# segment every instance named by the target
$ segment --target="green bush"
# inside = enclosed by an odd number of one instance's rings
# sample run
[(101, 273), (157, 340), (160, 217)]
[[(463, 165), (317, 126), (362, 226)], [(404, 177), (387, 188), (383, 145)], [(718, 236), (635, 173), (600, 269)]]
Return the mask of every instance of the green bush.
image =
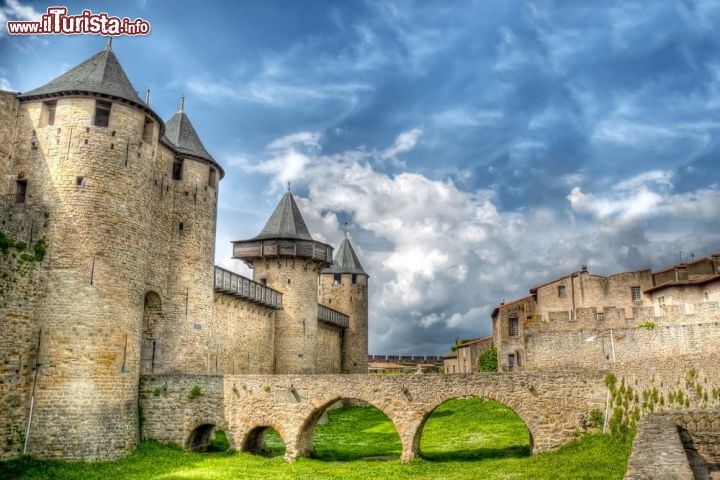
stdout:
[(478, 358), (478, 371), (483, 372), (494, 372), (498, 371), (497, 355), (497, 351), (494, 345), (492, 347), (481, 354)]
[(191, 400), (196, 398), (202, 395), (202, 390), (200, 386), (196, 385), (192, 387), (188, 396)]

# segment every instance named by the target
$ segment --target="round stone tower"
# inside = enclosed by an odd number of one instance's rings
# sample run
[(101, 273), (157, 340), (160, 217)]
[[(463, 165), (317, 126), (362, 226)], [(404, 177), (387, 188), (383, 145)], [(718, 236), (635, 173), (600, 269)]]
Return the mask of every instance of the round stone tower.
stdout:
[(318, 326), (318, 276), (320, 271), (332, 262), (332, 246), (313, 240), (291, 193), (287, 191), (283, 197), (260, 234), (252, 239), (233, 242), (233, 258), (242, 259), (253, 268), (253, 280), (283, 293), (283, 308), (276, 313), (275, 344), (275, 373), (281, 374), (294, 373), (316, 373), (316, 341)]
[(368, 281), (369, 277), (362, 267), (346, 235), (338, 250), (332, 265), (321, 272), (320, 300), (322, 304), (344, 313), (349, 316), (349, 326), (344, 332), (342, 350), (342, 373), (367, 373), (368, 369)]
[[(43, 263), (44, 298), (34, 315), (41, 330), (37, 352), (37, 374), (28, 394), (29, 412), (28, 453), (52, 457), (97, 459), (118, 457), (128, 453), (138, 444), (138, 386), (146, 318), (156, 325), (180, 321), (180, 311), (186, 312), (189, 293), (178, 294), (173, 285), (189, 278), (198, 281), (210, 303), (212, 299), (212, 252), (215, 218), (215, 191), (199, 189), (196, 203), (176, 199), (194, 195), (195, 191), (172, 183), (174, 158), (189, 159), (188, 174), (194, 185), (209, 185), (209, 172), (200, 183), (200, 166), (215, 171), (215, 182), (223, 172), (206, 152), (183, 151), (183, 142), (165, 137), (165, 126), (159, 116), (138, 96), (109, 44), (105, 49), (49, 83), (19, 96), (20, 105), (18, 134), (21, 154), (14, 160), (27, 202), (45, 207), (47, 254)], [(176, 231), (180, 217), (210, 231), (184, 246)], [(190, 266), (178, 272), (169, 267), (176, 246)], [(172, 134), (172, 120), (166, 130)]]

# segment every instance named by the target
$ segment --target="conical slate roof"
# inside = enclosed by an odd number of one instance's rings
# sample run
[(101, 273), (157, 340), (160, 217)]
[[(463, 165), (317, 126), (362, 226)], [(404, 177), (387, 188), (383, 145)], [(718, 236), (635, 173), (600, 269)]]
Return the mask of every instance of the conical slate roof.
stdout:
[(215, 162), (211, 155), (207, 151), (195, 130), (187, 114), (185, 113), (183, 104), (181, 102), (181, 108), (173, 117), (166, 122), (165, 127), (165, 132), (166, 138), (175, 148), (179, 153), (196, 157)]
[(284, 195), (263, 229), (259, 235), (255, 237), (255, 240), (268, 239), (292, 239), (313, 240), (292, 194), (288, 191)]
[(147, 105), (140, 99), (114, 53), (108, 45), (108, 47), (62, 75), (40, 87), (20, 95), (20, 99), (27, 99), (77, 93), (92, 93), (126, 100), (143, 108), (148, 109)]
[(341, 244), (335, 257), (333, 264), (329, 267), (323, 270), (322, 273), (334, 273), (367, 274), (363, 269), (355, 252), (347, 238), (345, 238)]

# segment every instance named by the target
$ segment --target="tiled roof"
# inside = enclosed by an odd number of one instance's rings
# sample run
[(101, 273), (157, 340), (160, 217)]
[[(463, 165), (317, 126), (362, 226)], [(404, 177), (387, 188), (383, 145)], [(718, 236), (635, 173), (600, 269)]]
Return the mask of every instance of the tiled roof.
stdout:
[(125, 100), (147, 109), (145, 102), (140, 99), (114, 53), (110, 48), (106, 48), (87, 60), (53, 80), (40, 87), (20, 95), (20, 99), (27, 99), (73, 93), (94, 93)]
[(348, 239), (346, 237), (341, 244), (335, 257), (333, 264), (329, 267), (323, 270), (321, 273), (340, 273), (361, 274), (368, 275), (363, 269)]
[(647, 289), (643, 292), (648, 293), (670, 287), (681, 286), (696, 286), (720, 280), (720, 274), (709, 274), (707, 275), (694, 275), (693, 278), (686, 280), (672, 280), (659, 285), (654, 286)]
[(165, 132), (166, 138), (175, 148), (179, 153), (196, 157), (215, 162), (211, 155), (208, 153), (196, 132), (188, 116), (185, 112), (183, 107), (181, 106), (180, 110), (171, 118), (165, 124), (166, 128)]
[(313, 240), (291, 192), (287, 191), (284, 195), (263, 229), (260, 234), (255, 237), (254, 240), (269, 239), (284, 239)]

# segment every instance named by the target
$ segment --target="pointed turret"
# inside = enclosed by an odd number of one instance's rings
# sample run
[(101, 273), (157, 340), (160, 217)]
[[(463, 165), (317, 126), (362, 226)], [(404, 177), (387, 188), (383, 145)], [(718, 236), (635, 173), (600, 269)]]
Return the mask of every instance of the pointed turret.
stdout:
[(288, 190), (282, 198), (261, 232), (255, 239), (272, 238), (300, 239), (309, 240), (313, 239), (306, 225), (292, 194)]
[(347, 233), (339, 248), (332, 265), (321, 272), (320, 291), (320, 300), (322, 304), (330, 308), (336, 309), (349, 316), (348, 327), (343, 334), (341, 373), (367, 373), (368, 363), (368, 275), (364, 270), (348, 238)]
[(322, 271), (323, 274), (327, 273), (348, 274), (360, 274), (367, 275), (362, 266), (346, 235), (339, 248), (332, 265)]
[(307, 227), (291, 192), (287, 191), (283, 196), (261, 232), (255, 237), (248, 240), (234, 241), (233, 257), (241, 259), (251, 265), (254, 259), (285, 256), (294, 257), (304, 257), (320, 263), (321, 267), (331, 263), (333, 248), (326, 244), (314, 240)]
[[(283, 308), (275, 313), (274, 354), (275, 374), (301, 373), (305, 374), (329, 371), (329, 367), (319, 360), (318, 337), (335, 336), (336, 342), (342, 328), (331, 327), (331, 333), (319, 326), (320, 308), (318, 304), (318, 276), (320, 271), (332, 262), (333, 248), (328, 245), (313, 239), (294, 199), (289, 189), (282, 198), (259, 235), (251, 239), (233, 242), (233, 258), (241, 259), (253, 268), (253, 280), (283, 293)], [(338, 354), (337, 363), (341, 360)]]
[(181, 97), (180, 109), (165, 123), (165, 140), (170, 142), (173, 147), (182, 155), (198, 158), (216, 163), (212, 156), (208, 153), (193, 126), (184, 108), (184, 97)]
[(109, 46), (70, 70), (44, 85), (19, 96), (22, 100), (70, 95), (96, 94), (114, 99), (124, 100), (147, 110), (147, 105), (139, 97), (114, 53)]

